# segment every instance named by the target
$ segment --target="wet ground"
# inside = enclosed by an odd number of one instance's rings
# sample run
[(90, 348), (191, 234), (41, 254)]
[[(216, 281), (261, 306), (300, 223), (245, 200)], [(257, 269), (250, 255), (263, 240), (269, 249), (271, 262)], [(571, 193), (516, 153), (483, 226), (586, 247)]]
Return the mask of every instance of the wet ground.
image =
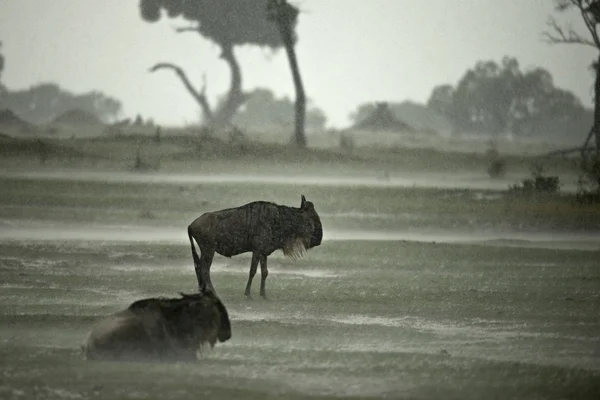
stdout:
[[(123, 308), (139, 298), (195, 291), (196, 287), (184, 224), (166, 224), (161, 218), (149, 222), (123, 210), (138, 201), (127, 188), (103, 185), (85, 188), (86, 198), (75, 183), (55, 182), (61, 189), (46, 188), (35, 204), (25, 183), (11, 181), (10, 195), (0, 196), (0, 209), (4, 217), (0, 223), (0, 398), (76, 399), (81, 398), (287, 398), (342, 397), (467, 399), (496, 398), (560, 398), (597, 399), (600, 393), (600, 239), (596, 231), (511, 230), (504, 227), (432, 225), (420, 229), (400, 223), (384, 206), (390, 193), (368, 188), (339, 199), (350, 203), (345, 211), (324, 210), (324, 243), (294, 263), (277, 252), (269, 258), (268, 301), (258, 298), (259, 277), (254, 280), (252, 301), (243, 296), (250, 259), (248, 254), (232, 258), (216, 257), (212, 269), (213, 281), (231, 316), (233, 339), (203, 354), (197, 363), (166, 364), (85, 362), (78, 351), (93, 323), (101, 316)], [(204, 182), (201, 193), (212, 187), (211, 197), (230, 196), (234, 189)], [(198, 211), (174, 198), (168, 205), (189, 217)], [(108, 223), (91, 216), (100, 211), (120, 215), (120, 223)], [(274, 194), (288, 185), (267, 183), (264, 187)], [(163, 202), (161, 191), (151, 189), (143, 193)], [(410, 211), (410, 217), (423, 222), (429, 216)], [(257, 190), (254, 182), (238, 188), (240, 192)], [(77, 219), (67, 222), (61, 217), (69, 212), (77, 213)], [(369, 206), (376, 200), (384, 205), (376, 209)], [(105, 193), (100, 204), (94, 192)], [(350, 219), (356, 222), (347, 226), (340, 222)], [(47, 213), (39, 218), (36, 210)], [(28, 205), (19, 211), (17, 204)]]
[[(323, 241), (401, 241), (468, 244), (482, 244), (512, 247), (530, 247), (593, 250), (600, 251), (600, 232), (554, 232), (548, 231), (524, 232), (504, 230), (462, 229), (422, 229), (415, 228), (400, 230), (350, 229), (334, 229), (326, 230), (323, 235)], [(28, 221), (0, 220), (0, 241), (21, 240), (46, 241), (63, 240), (111, 241), (140, 242), (188, 243), (187, 232), (183, 228), (122, 225), (109, 225), (95, 224), (91, 227), (83, 224), (70, 224), (42, 221)]]
[[(295, 174), (291, 175), (261, 174), (198, 174), (156, 173), (99, 172), (85, 171), (81, 172), (65, 171), (50, 171), (46, 172), (36, 171), (5, 174), (7, 176), (34, 179), (118, 182), (157, 183), (167, 183), (176, 185), (187, 184), (214, 183), (228, 183), (274, 185), (303, 185), (337, 187), (400, 187), (468, 189), (477, 190), (505, 190), (511, 185), (520, 183), (523, 178), (523, 174), (509, 174), (500, 178), (492, 179), (485, 173), (428, 172), (418, 173), (412, 172), (388, 173), (384, 171), (372, 172), (365, 172), (360, 175), (351, 176), (345, 175), (311, 175)], [(576, 191), (578, 177), (574, 174), (564, 174), (558, 174), (561, 184), (561, 190), (568, 192)]]

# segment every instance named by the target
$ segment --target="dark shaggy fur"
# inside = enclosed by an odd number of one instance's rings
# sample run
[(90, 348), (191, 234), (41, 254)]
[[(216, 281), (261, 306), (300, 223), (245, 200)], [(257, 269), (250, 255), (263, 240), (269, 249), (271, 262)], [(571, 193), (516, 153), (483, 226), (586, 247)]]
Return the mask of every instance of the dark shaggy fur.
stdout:
[[(302, 195), (300, 209), (262, 201), (257, 201), (238, 207), (203, 214), (189, 225), (188, 232), (199, 287), (207, 284), (208, 288), (213, 288), (210, 276), (210, 267), (215, 253), (228, 257), (247, 252), (253, 253), (245, 295), (250, 296), (251, 283), (260, 262), (261, 268), (261, 280), (260, 295), (266, 298), (265, 283), (268, 274), (267, 257), (276, 250), (281, 249), (285, 255), (294, 258), (301, 257), (308, 249), (321, 245), (322, 235), (322, 224), (313, 204)], [(197, 243), (201, 253), (199, 258), (193, 240)]]
[(144, 359), (167, 360), (196, 360), (196, 352), (207, 342), (212, 348), (217, 340), (223, 342), (231, 338), (231, 326), (226, 308), (215, 294), (209, 290), (204, 290), (200, 293), (188, 295), (182, 294), (182, 298), (150, 298), (137, 301), (124, 310), (102, 319), (93, 327), (84, 347), (84, 355), (88, 360), (103, 359)]

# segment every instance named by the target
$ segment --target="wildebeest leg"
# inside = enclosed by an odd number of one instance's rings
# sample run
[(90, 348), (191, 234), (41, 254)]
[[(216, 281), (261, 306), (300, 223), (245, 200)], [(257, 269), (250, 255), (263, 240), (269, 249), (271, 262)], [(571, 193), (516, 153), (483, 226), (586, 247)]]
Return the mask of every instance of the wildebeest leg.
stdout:
[(258, 264), (260, 257), (257, 253), (253, 253), (250, 267), (249, 276), (249, 277), (245, 291), (245, 295), (250, 298), (251, 296), (251, 287), (252, 281), (257, 271)]
[(195, 270), (197, 278), (198, 284), (199, 289), (202, 290), (204, 285), (206, 285), (206, 288), (214, 291), (210, 276), (210, 270), (215, 250), (211, 249), (202, 249), (200, 258), (199, 265), (195, 265)]
[(267, 257), (263, 255), (260, 259), (261, 273), (261, 278), (260, 295), (261, 297), (266, 298), (266, 291), (265, 287), (266, 279), (268, 275), (267, 262)]

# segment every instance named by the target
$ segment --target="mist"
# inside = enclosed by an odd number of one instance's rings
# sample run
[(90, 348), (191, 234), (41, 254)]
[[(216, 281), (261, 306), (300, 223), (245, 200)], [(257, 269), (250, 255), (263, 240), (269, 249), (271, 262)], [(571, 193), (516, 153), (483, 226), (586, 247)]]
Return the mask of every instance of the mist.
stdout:
[(0, 3), (0, 361), (2, 398), (313, 398), (598, 398), (600, 371), (598, 299), (600, 292), (600, 85), (598, 28), (600, 1), (331, 0), (187, 0), (60, 0), (5, 0)]

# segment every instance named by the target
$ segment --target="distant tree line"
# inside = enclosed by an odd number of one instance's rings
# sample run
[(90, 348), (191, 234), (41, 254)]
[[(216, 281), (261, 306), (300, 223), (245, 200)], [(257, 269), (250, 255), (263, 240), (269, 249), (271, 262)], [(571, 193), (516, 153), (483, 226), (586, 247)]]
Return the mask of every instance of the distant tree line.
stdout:
[[(386, 106), (392, 114), (399, 122), (407, 125), (407, 129), (402, 129), (408, 132), (446, 134), (452, 132), (452, 125), (449, 119), (435, 111), (428, 108), (426, 105), (407, 100), (402, 102), (385, 102)], [(348, 116), (352, 122), (353, 127), (358, 127), (368, 120), (377, 117), (377, 113), (378, 103), (362, 103)]]
[(526, 71), (522, 71), (517, 60), (512, 57), (504, 57), (499, 64), (492, 60), (477, 62), (475, 66), (466, 71), (456, 85), (446, 84), (434, 87), (426, 106), (451, 120), (455, 132), (484, 132), (493, 134), (510, 133), (516, 136), (538, 136), (542, 137), (572, 135), (583, 136), (589, 129), (593, 116), (592, 111), (585, 108), (581, 102), (572, 92), (555, 87), (552, 76), (545, 68), (537, 67)]
[[(92, 115), (104, 122), (109, 122), (116, 118), (122, 111), (122, 105), (120, 101), (99, 91), (92, 91), (80, 94), (75, 94), (63, 89), (59, 85), (52, 83), (43, 83), (34, 85), (27, 89), (19, 90), (11, 90), (4, 85), (1, 79), (5, 64), (5, 57), (0, 52), (0, 110), (10, 110), (21, 118), (28, 122), (36, 124), (47, 124), (60, 115), (70, 110), (79, 109)], [(0, 51), (2, 43), (0, 40)]]
[[(266, 131), (281, 130), (288, 128), (294, 124), (295, 110), (295, 103), (286, 97), (276, 98), (270, 89), (258, 88), (246, 94), (246, 101), (234, 116), (233, 121), (234, 125), (242, 126), (247, 129), (258, 131)], [(325, 113), (317, 107), (311, 106), (309, 101), (309, 105), (306, 115), (306, 127), (308, 131), (324, 131), (327, 119)]]
[(53, 83), (42, 83), (23, 90), (12, 91), (7, 89), (0, 93), (0, 109), (10, 109), (21, 118), (31, 123), (40, 124), (48, 123), (58, 116), (67, 111), (75, 109), (79, 109), (95, 116), (103, 122), (110, 122), (121, 113), (122, 105), (120, 101), (99, 91), (93, 91), (81, 94), (75, 94), (63, 89), (58, 85)]

